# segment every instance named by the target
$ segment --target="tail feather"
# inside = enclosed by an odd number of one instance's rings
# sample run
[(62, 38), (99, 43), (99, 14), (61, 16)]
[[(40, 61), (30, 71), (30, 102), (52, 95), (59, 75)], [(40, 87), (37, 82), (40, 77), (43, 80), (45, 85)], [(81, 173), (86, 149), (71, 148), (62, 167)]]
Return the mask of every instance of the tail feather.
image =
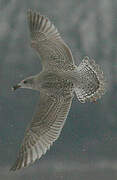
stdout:
[(96, 64), (94, 60), (91, 60), (87, 57), (85, 57), (78, 67), (77, 69), (78, 73), (79, 80), (75, 87), (75, 92), (77, 97), (80, 102), (84, 103), (88, 101), (93, 102), (91, 101), (95, 101), (99, 98), (105, 93), (106, 87), (106, 82), (104, 76), (104, 75), (99, 65)]

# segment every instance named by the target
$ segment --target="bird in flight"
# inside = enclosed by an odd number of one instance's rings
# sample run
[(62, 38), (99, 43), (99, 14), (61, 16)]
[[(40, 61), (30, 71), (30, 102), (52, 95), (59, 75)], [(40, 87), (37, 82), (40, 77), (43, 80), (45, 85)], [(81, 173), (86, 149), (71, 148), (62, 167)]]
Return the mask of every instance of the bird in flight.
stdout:
[(95, 62), (95, 61), (87, 57), (85, 57), (79, 65), (80, 66), (76, 66), (71, 52), (68, 46), (64, 42), (55, 26), (51, 22), (48, 18), (42, 15), (38, 12), (28, 10), (27, 17), (31, 39), (31, 47), (34, 48), (40, 57), (42, 65), (42, 71), (38, 74), (27, 78), (23, 80), (19, 83), (13, 87), (13, 91), (19, 88), (28, 88), (34, 90), (40, 91), (40, 98), (34, 115), (31, 122), (28, 126), (25, 132), (24, 138), (22, 143), (15, 163), (10, 169), (14, 171), (26, 167), (37, 159), (40, 159), (42, 155), (46, 153), (47, 150), (49, 150), (54, 141), (58, 138), (65, 123), (68, 113), (69, 112), (74, 94), (76, 94), (77, 99), (82, 103), (95, 101), (103, 95), (105, 91), (105, 81), (103, 73), (100, 67)]

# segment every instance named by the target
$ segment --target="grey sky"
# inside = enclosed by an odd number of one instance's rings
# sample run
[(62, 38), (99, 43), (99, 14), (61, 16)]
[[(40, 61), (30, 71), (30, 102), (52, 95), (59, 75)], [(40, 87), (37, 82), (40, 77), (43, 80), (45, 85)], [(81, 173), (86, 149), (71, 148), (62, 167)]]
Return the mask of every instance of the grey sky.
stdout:
[[(117, 15), (117, 1), (103, 0), (89, 0), (85, 1), (79, 0), (47, 0), (22, 1), (12, 0), (0, 0), (0, 80), (1, 84), (0, 97), (0, 159), (0, 176), (2, 180), (13, 179), (19, 180), (32, 179), (36, 180), (51, 179), (76, 180), (94, 179), (96, 180), (102, 177), (107, 180), (115, 180), (117, 177), (117, 152), (116, 154), (117, 144), (116, 142), (117, 138), (117, 123), (116, 119), (117, 115), (116, 109), (117, 109), (117, 55), (116, 51), (117, 41), (116, 35), (117, 31), (116, 19)], [(95, 59), (96, 63), (101, 65), (107, 77), (108, 83), (108, 90), (105, 96), (95, 104), (80, 104), (75, 98), (69, 115), (69, 116), (60, 137), (47, 154), (35, 164), (27, 169), (14, 173), (9, 173), (8, 170), (14, 161), (27, 124), (31, 120), (35, 106), (39, 97), (38, 92), (34, 92), (29, 90), (18, 90), (15, 94), (11, 92), (11, 86), (28, 76), (36, 74), (41, 70), (41, 64), (34, 50), (30, 48), (29, 33), (26, 18), (26, 12), (28, 8), (39, 10), (43, 14), (49, 17), (58, 29), (65, 42), (69, 45), (72, 51), (76, 64), (80, 62), (84, 56), (89, 56)], [(68, 169), (72, 169), (72, 173), (68, 173)], [(60, 166), (64, 171), (64, 172), (59, 169)]]

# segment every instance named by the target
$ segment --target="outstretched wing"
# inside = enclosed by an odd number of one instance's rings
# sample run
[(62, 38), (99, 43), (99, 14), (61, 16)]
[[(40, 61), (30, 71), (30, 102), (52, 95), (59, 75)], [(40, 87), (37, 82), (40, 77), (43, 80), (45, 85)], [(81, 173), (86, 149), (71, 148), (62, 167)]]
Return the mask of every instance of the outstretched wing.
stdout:
[(40, 55), (43, 68), (43, 69), (60, 70), (66, 70), (71, 69), (74, 63), (72, 55), (70, 50), (66, 44), (64, 42), (60, 36), (57, 29), (55, 27), (50, 21), (48, 18), (41, 15), (37, 12), (33, 12), (32, 10), (28, 10), (28, 21), (31, 37), (31, 47), (33, 47), (38, 53)]
[(105, 93), (106, 87), (106, 83), (103, 72), (102, 71), (99, 65), (96, 64), (94, 60), (91, 60), (87, 57), (85, 57), (78, 67), (77, 70), (78, 81), (77, 82), (75, 85), (75, 92), (79, 101), (83, 103), (89, 100), (90, 101), (96, 101), (98, 97), (99, 98)]
[(73, 96), (72, 95), (65, 97), (67, 98), (59, 97), (51, 97), (45, 94), (41, 93), (40, 98), (40, 102), (38, 106), (35, 114), (30, 125), (29, 126), (26, 131), (24, 139), (20, 149), (19, 154), (15, 163), (11, 169), (15, 171), (16, 170), (27, 166), (31, 163), (32, 163), (37, 159), (39, 159), (42, 155), (46, 153), (46, 152), (50, 147), (53, 143), (59, 136), (64, 124), (70, 108)]

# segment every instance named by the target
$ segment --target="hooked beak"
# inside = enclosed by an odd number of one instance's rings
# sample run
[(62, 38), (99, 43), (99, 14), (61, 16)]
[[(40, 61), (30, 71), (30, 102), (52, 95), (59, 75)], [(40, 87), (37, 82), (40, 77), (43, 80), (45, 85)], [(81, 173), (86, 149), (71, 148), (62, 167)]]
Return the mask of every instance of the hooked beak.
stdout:
[(12, 87), (12, 91), (14, 91), (22, 86), (20, 85), (22, 84), (18, 84)]

